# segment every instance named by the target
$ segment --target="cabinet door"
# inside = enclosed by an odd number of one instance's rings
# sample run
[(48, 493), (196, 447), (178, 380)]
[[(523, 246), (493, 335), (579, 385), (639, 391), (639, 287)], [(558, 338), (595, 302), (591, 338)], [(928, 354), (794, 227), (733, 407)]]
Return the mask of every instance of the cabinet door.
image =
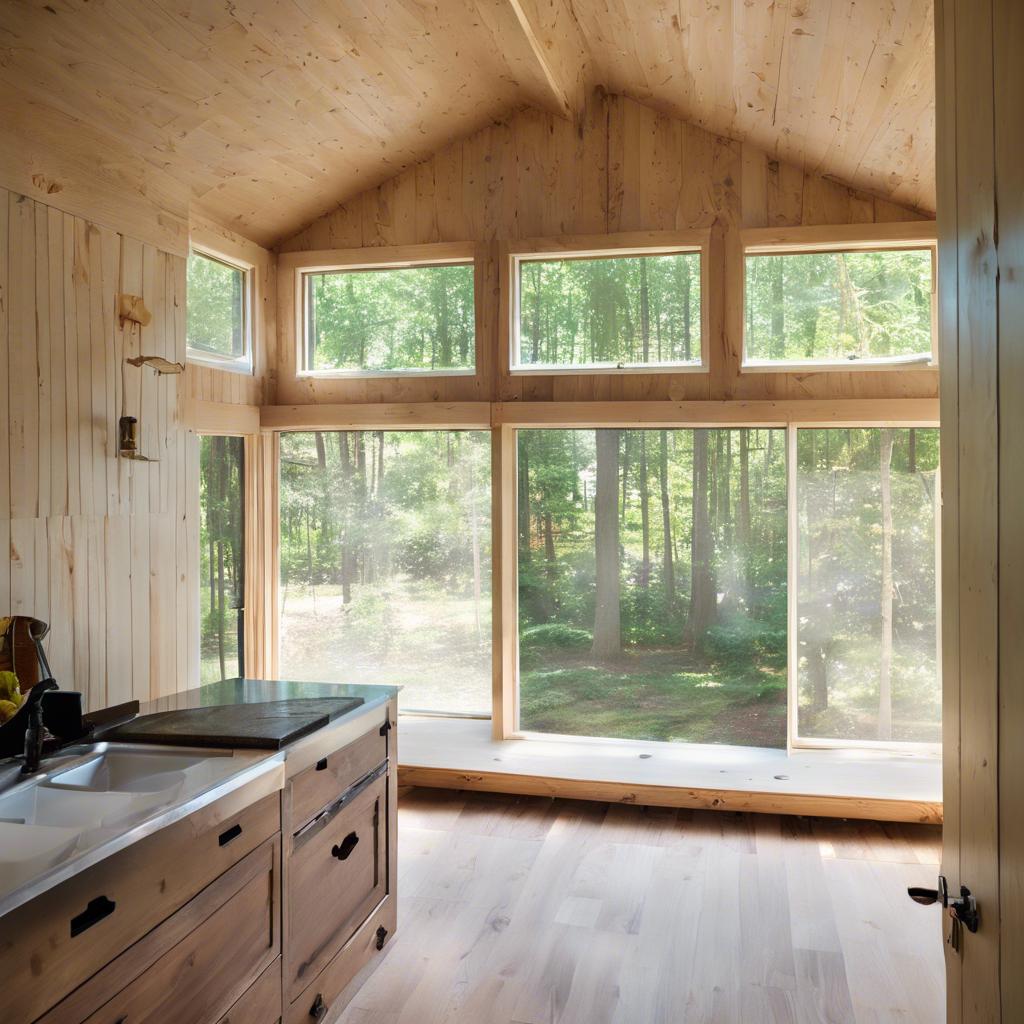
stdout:
[(382, 773), (340, 806), (329, 811), (294, 838), (288, 876), (289, 960), (287, 971), (290, 999), (295, 999), (381, 902), (387, 891), (387, 776)]
[(268, 843), (239, 866), (233, 893), (217, 909), (134, 980), (87, 1019), (86, 1024), (207, 1024), (221, 1017), (276, 958), (279, 950), (274, 909), (278, 898), (277, 844)]

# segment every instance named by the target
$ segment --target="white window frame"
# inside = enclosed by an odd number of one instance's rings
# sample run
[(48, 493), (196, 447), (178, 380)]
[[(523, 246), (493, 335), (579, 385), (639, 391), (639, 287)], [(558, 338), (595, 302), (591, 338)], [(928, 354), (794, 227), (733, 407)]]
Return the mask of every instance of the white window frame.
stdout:
[[(239, 356), (223, 356), (187, 345), (186, 352), (187, 362), (229, 372), (252, 376), (254, 372), (253, 348), (254, 344), (253, 317), (255, 306), (255, 268), (252, 264), (206, 246), (190, 245), (190, 253), (224, 265), (243, 274), (242, 303), (242, 324), (243, 353)], [(186, 304), (188, 299), (186, 287)]]
[[(340, 250), (291, 254), (294, 267), (294, 355), (297, 378), (329, 379), (474, 377), (478, 372), (480, 362), (479, 341), (479, 312), (480, 276), (475, 243), (440, 243), (375, 249)], [(309, 367), (306, 328), (308, 321), (308, 297), (307, 278), (314, 274), (394, 270), (446, 265), (451, 266), (468, 266), (473, 269), (474, 291), (474, 319), (473, 366), (461, 368), (423, 369), (413, 367), (392, 369), (337, 369), (317, 370)]]
[[(741, 231), (743, 288), (741, 373), (799, 373), (811, 371), (851, 372), (877, 371), (888, 372), (938, 368), (937, 228), (931, 220), (884, 224), (755, 229)], [(746, 339), (746, 261), (748, 256), (794, 255), (875, 251), (903, 251), (930, 249), (932, 266), (931, 311), (931, 354), (850, 360), (846, 359), (774, 360), (748, 359)]]
[[(507, 246), (503, 293), (508, 314), (502, 319), (507, 341), (506, 367), (511, 376), (538, 376), (709, 373), (708, 326), (710, 300), (709, 265), (711, 229), (693, 229), (685, 231), (655, 231), (523, 240)], [(604, 364), (552, 365), (521, 363), (519, 359), (520, 345), (520, 268), (524, 263), (568, 259), (609, 259), (696, 253), (700, 259), (699, 361), (650, 363), (612, 366)]]

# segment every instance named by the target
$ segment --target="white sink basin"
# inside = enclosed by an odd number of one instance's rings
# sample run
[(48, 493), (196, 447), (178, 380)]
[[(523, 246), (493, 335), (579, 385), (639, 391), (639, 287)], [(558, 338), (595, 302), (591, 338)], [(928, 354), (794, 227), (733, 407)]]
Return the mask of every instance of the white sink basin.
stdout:
[(54, 773), (47, 784), (56, 787), (67, 787), (93, 791), (127, 793), (152, 793), (181, 786), (185, 777), (184, 772), (204, 762), (204, 757), (172, 753), (124, 751), (114, 749), (102, 753), (80, 766)]
[(28, 825), (66, 827), (80, 830), (84, 828), (104, 828), (122, 822), (132, 815), (134, 797), (129, 794), (54, 789), (44, 783), (21, 789), (0, 799), (0, 822)]

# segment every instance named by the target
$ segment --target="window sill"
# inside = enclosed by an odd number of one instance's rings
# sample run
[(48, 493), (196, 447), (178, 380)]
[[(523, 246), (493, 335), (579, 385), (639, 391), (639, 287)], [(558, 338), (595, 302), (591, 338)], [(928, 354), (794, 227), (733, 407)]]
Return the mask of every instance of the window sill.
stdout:
[(648, 365), (624, 366), (612, 366), (599, 364), (583, 365), (570, 367), (543, 365), (519, 365), (511, 367), (508, 373), (512, 376), (581, 376), (604, 375), (641, 374), (651, 375), (662, 374), (709, 374), (709, 368), (703, 364), (683, 363), (673, 364), (661, 363)]
[(490, 722), (461, 719), (400, 717), (400, 779), (401, 783), (645, 804), (906, 821), (941, 822), (941, 758), (858, 750), (785, 750), (719, 745), (597, 740), (578, 737), (533, 736), (503, 741), (492, 740)]

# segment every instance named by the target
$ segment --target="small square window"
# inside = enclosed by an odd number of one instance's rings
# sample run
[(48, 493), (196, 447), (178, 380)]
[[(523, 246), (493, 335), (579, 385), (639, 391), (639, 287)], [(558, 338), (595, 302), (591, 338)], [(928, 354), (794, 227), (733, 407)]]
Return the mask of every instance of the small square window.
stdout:
[(302, 328), (301, 372), (310, 375), (337, 376), (441, 375), (471, 374), (475, 372), (476, 326), (473, 261), (462, 261), (416, 265), (307, 270), (301, 273)]
[(702, 368), (702, 256), (700, 250), (688, 249), (682, 251), (585, 253), (526, 255), (513, 256), (514, 309), (512, 326), (511, 371), (520, 373), (569, 372), (687, 371)]
[(187, 346), (189, 360), (219, 368), (250, 372), (252, 366), (249, 288), (251, 270), (204, 253), (193, 251), (189, 254), (187, 270)]
[(902, 248), (854, 248), (823, 251), (746, 251), (745, 265), (744, 368), (794, 368), (813, 366), (842, 368), (882, 368), (934, 362), (934, 248), (922, 245)]

